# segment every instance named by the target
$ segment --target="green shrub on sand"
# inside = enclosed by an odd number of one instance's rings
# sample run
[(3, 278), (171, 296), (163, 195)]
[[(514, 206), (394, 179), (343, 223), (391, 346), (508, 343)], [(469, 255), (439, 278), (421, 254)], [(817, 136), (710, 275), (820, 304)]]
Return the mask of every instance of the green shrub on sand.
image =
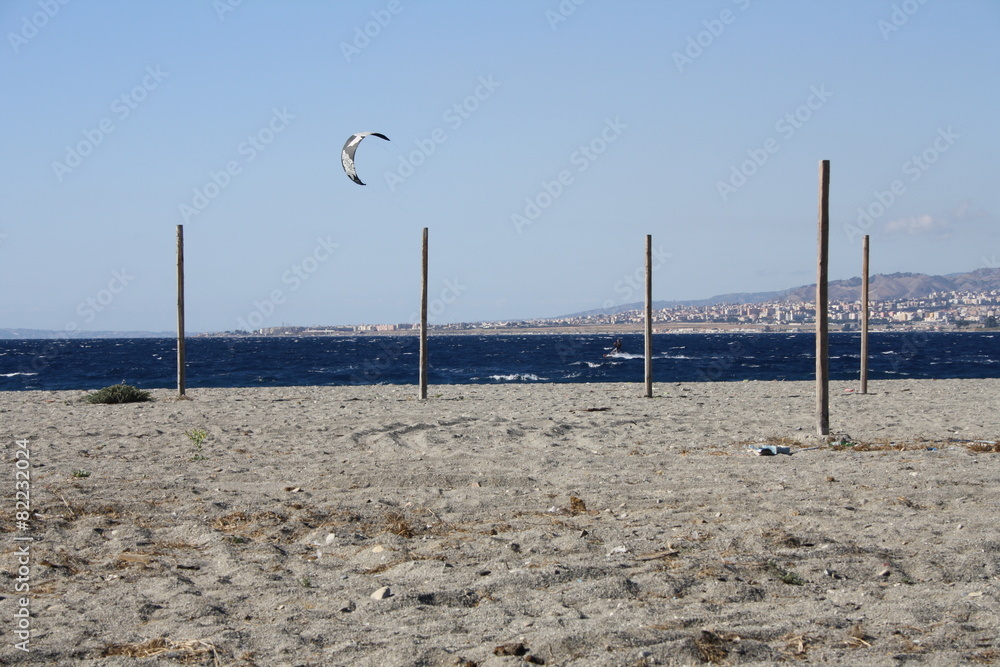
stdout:
[(148, 391), (141, 390), (133, 386), (122, 383), (118, 385), (113, 385), (99, 390), (86, 396), (84, 400), (89, 403), (96, 404), (113, 404), (139, 402), (144, 402), (152, 400)]

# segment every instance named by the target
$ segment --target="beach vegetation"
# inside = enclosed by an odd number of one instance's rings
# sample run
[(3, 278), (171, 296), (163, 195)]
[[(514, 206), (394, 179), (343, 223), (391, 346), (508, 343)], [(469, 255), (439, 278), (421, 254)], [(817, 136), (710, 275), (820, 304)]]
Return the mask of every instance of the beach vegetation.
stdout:
[(867, 640), (873, 639), (867, 633), (861, 624), (859, 623), (853, 626), (847, 633), (847, 640), (844, 642), (847, 647), (854, 649), (865, 647), (871, 647), (871, 643)]
[(185, 433), (195, 446), (200, 446), (207, 440), (208, 434), (205, 429), (194, 429)]
[(403, 513), (393, 511), (389, 511), (383, 516), (384, 524), (384, 531), (388, 532), (407, 539), (414, 537), (415, 533), (412, 525)]
[(996, 440), (989, 441), (987, 440), (977, 440), (972, 442), (966, 443), (966, 448), (973, 453), (1000, 453), (1000, 441)]
[(775, 576), (781, 581), (786, 584), (800, 586), (806, 584), (803, 579), (793, 572), (786, 570), (773, 561), (769, 561), (767, 564), (767, 570)]
[(189, 461), (200, 461), (207, 460), (207, 456), (205, 456), (202, 447), (203, 443), (207, 440), (208, 432), (204, 429), (194, 429), (185, 433), (194, 446), (194, 452)]
[(88, 478), (91, 474), (90, 472), (82, 469), (72, 471), (72, 477), (77, 478)]
[(694, 644), (701, 662), (712, 664), (723, 664), (729, 654), (731, 645), (736, 636), (728, 633), (717, 633), (710, 630), (702, 630), (700, 636), (694, 639)]
[(129, 658), (144, 659), (167, 656), (185, 663), (203, 662), (210, 660), (215, 664), (221, 664), (217, 647), (208, 642), (200, 640), (170, 641), (162, 637), (139, 642), (106, 645), (101, 652), (100, 658), (119, 656)]
[(85, 402), (93, 404), (115, 404), (141, 402), (146, 402), (152, 400), (150, 393), (144, 390), (141, 390), (134, 386), (125, 384), (123, 380), (121, 384), (109, 386), (91, 393), (84, 397)]

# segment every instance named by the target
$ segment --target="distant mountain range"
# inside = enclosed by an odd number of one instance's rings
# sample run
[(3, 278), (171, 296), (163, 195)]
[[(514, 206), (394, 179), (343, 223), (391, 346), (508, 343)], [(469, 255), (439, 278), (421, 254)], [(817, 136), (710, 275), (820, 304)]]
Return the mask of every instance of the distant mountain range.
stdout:
[(0, 328), (0, 339), (62, 339), (73, 338), (77, 339), (90, 338), (172, 338), (176, 337), (176, 332), (123, 331), (84, 331), (68, 332), (64, 330), (47, 330), (20, 328)]
[[(937, 292), (966, 291), (977, 292), (1000, 289), (1000, 268), (983, 268), (971, 272), (938, 276), (915, 273), (878, 274), (870, 277), (869, 298), (873, 301), (922, 298)], [(653, 301), (653, 309), (673, 308), (680, 306), (702, 307), (723, 304), (750, 304), (770, 302), (801, 303), (815, 301), (816, 284), (815, 283), (782, 291), (749, 293), (730, 293), (699, 300), (677, 301)], [(829, 281), (828, 296), (830, 301), (855, 301), (860, 299), (862, 282), (860, 276), (844, 280)], [(607, 308), (590, 310), (562, 317), (578, 317), (601, 314), (611, 314), (644, 308), (644, 303), (630, 303)]]
[[(967, 291), (978, 292), (1000, 289), (1000, 268), (983, 268), (971, 272), (938, 276), (915, 273), (878, 274), (872, 277), (870, 283), (870, 299), (874, 301), (924, 298), (935, 292)], [(815, 283), (782, 291), (747, 293), (743, 292), (724, 294), (705, 299), (682, 301), (654, 301), (653, 308), (659, 309), (683, 306), (701, 307), (722, 304), (749, 304), (771, 302), (784, 302), (795, 303), (810, 302), (815, 299)], [(116, 338), (135, 338), (144, 337), (173, 338), (176, 332), (118, 331), (92, 331), (68, 333), (61, 331), (15, 328), (0, 328), (0, 339)], [(855, 301), (860, 299), (861, 277), (830, 281), (828, 291), (830, 301)], [(643, 308), (643, 303), (631, 303), (561, 316), (567, 318), (603, 314), (613, 314)], [(195, 332), (188, 332), (188, 336), (195, 336)]]

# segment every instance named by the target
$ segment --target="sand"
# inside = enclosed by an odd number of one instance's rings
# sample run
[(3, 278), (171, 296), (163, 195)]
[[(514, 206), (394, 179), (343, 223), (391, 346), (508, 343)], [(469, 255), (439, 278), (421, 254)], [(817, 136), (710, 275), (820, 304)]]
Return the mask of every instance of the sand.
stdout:
[[(104, 665), (658, 665), (818, 663), (880, 665), (1000, 664), (1000, 534), (997, 529), (1000, 454), (985, 452), (1000, 435), (1000, 380), (872, 382), (864, 397), (846, 383), (832, 384), (831, 427), (841, 445), (833, 447), (815, 433), (813, 383), (804, 382), (657, 384), (654, 399), (643, 399), (640, 384), (432, 386), (424, 403), (411, 386), (191, 390), (185, 402), (160, 389), (153, 403), (105, 406), (80, 403), (83, 392), (8, 392), (0, 394), (3, 435), (3, 664)], [(15, 474), (19, 449), (30, 451), (31, 516), (25, 529), (15, 525)], [(29, 653), (14, 647), (22, 597), (31, 608)], [(750, 447), (769, 443), (790, 448), (792, 455), (757, 456)], [(18, 580), (18, 558), (29, 559), (30, 574)]]

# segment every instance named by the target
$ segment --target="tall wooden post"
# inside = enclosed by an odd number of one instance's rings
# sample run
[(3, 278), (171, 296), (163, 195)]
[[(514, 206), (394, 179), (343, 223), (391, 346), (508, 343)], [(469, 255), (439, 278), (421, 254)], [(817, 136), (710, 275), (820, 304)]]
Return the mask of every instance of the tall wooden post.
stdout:
[(645, 362), (645, 397), (650, 399), (653, 395), (652, 362), (652, 248), (651, 235), (646, 235), (645, 256), (646, 277), (645, 290), (645, 348), (644, 352)]
[(428, 368), (427, 351), (427, 322), (428, 300), (428, 228), (424, 227), (423, 231), (422, 244), (422, 269), (420, 323), (419, 398), (422, 400), (427, 398), (427, 372)]
[(869, 302), (869, 235), (864, 235), (863, 240), (863, 253), (861, 307), (861, 366), (860, 371), (861, 393), (867, 394), (868, 366)]
[(829, 435), (829, 369), (828, 346), (828, 256), (829, 234), (829, 198), (830, 164), (829, 160), (822, 160), (820, 164), (819, 177), (818, 256), (817, 271), (816, 312), (816, 414), (818, 435)]
[(185, 331), (184, 308), (184, 280), (183, 225), (177, 224), (177, 231), (177, 362), (177, 388), (179, 397), (185, 397), (186, 393)]

